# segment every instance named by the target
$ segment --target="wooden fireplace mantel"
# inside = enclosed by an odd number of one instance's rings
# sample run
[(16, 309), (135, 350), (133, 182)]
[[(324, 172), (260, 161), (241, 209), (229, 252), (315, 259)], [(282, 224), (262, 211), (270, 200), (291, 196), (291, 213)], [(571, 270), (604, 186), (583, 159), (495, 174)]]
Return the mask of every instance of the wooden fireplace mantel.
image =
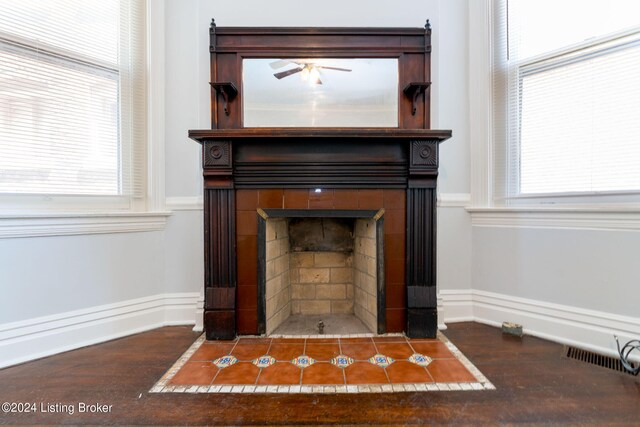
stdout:
[[(411, 337), (435, 337), (437, 329), (436, 278), (436, 186), (438, 172), (440, 143), (451, 137), (451, 130), (430, 130), (431, 44), (431, 27), (428, 20), (424, 28), (256, 28), (218, 27), (212, 20), (210, 32), (211, 129), (189, 131), (189, 137), (201, 143), (204, 190), (204, 234), (205, 278), (204, 325), (207, 339), (230, 339), (239, 334), (265, 334), (258, 309), (257, 212), (262, 209), (370, 209), (384, 211), (384, 243), (391, 249), (385, 254), (386, 296), (380, 300), (379, 312), (386, 310), (386, 320), (378, 325), (378, 332), (405, 332)], [(245, 128), (243, 113), (243, 61), (252, 58), (395, 58), (398, 63), (398, 128)]]

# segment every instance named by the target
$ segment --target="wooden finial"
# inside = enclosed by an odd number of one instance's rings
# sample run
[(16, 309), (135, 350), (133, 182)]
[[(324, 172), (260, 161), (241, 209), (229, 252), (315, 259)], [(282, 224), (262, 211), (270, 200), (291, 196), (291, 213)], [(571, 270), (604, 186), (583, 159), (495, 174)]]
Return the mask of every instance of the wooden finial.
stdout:
[(427, 19), (425, 25), (425, 30), (431, 30), (431, 25), (429, 19)]
[(215, 29), (216, 25), (215, 23), (215, 19), (213, 18), (212, 18), (210, 26), (211, 29)]

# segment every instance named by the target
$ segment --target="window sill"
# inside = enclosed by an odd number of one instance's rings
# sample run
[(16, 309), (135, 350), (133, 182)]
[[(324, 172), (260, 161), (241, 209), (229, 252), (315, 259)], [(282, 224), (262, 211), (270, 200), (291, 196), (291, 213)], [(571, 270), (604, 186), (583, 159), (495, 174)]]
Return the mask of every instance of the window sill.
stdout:
[(590, 207), (507, 207), (470, 207), (466, 209), (471, 215), (472, 226), (485, 227), (534, 228), (605, 230), (640, 231), (640, 207), (588, 206)]
[(15, 214), (0, 214), (0, 238), (12, 238), (35, 237), (117, 233), (141, 232), (162, 230), (166, 227), (167, 219), (172, 212), (126, 212), (92, 213), (57, 213)]

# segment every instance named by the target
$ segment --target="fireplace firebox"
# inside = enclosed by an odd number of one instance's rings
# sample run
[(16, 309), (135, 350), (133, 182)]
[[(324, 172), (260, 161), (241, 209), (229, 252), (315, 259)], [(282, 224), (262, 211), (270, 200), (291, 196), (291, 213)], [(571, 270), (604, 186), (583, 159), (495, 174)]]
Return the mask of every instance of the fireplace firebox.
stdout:
[[(239, 334), (271, 334), (289, 315), (320, 313), (354, 314), (372, 333), (405, 332), (411, 337), (434, 337), (437, 330), (435, 239), (436, 188), (439, 144), (451, 136), (451, 131), (429, 129), (430, 41), (431, 29), (397, 28), (356, 29), (338, 28), (219, 28), (211, 26), (212, 129), (189, 131), (189, 136), (201, 143), (204, 183), (205, 302), (204, 325), (207, 339), (230, 339)], [(306, 71), (320, 73), (325, 86), (332, 84), (322, 58), (395, 58), (398, 64), (396, 100), (381, 107), (368, 105), (371, 111), (396, 106), (398, 127), (243, 127), (243, 115), (249, 112), (243, 104), (243, 61), (248, 58), (274, 58), (284, 58), (278, 62), (267, 62), (275, 68), (290, 62), (288, 72), (276, 71), (274, 80)], [(344, 111), (358, 109), (357, 120), (369, 120), (357, 104), (341, 105)], [(315, 120), (316, 116), (301, 114), (299, 120)], [(380, 116), (390, 121), (388, 112), (377, 111)], [(325, 120), (340, 120), (341, 113)], [(281, 120), (275, 113), (268, 120)], [(342, 74), (351, 74), (352, 70), (344, 68)]]

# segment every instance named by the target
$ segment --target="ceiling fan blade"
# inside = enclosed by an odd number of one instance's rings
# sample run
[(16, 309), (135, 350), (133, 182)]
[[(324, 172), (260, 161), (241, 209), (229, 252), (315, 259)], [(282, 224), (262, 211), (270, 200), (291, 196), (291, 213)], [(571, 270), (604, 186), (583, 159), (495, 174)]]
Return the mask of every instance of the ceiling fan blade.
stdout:
[(302, 71), (305, 68), (301, 67), (299, 67), (297, 68), (291, 69), (286, 71), (275, 73), (274, 72), (274, 76), (278, 79), (281, 79), (290, 75), (295, 74)]
[(283, 67), (292, 63), (292, 61), (286, 60), (279, 60), (269, 63), (269, 65), (273, 70), (278, 69)]
[(349, 72), (353, 71), (350, 69), (336, 67), (324, 66), (318, 66), (319, 68), (333, 70)]

